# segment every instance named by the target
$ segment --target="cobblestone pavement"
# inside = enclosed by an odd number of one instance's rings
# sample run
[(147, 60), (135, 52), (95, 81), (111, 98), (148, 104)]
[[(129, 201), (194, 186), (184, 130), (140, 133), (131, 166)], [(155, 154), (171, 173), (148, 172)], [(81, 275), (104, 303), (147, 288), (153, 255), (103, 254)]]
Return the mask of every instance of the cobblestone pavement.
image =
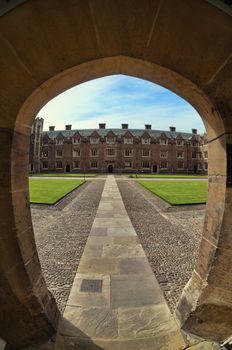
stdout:
[(194, 265), (198, 252), (204, 218), (205, 210), (187, 210), (179, 212), (164, 212), (157, 207), (159, 199), (138, 184), (133, 181), (128, 182), (118, 180), (117, 183), (123, 199), (126, 209), (146, 254), (154, 273), (159, 282), (171, 310), (174, 311), (177, 302), (183, 288), (191, 276)]
[(77, 190), (75, 199), (73, 194), (69, 196), (56, 207), (40, 206), (31, 206), (31, 210), (35, 236), (38, 251), (43, 273), (49, 289), (55, 296), (60, 312), (62, 313), (66, 304), (81, 256), (94, 220), (104, 185), (104, 180), (100, 181), (89, 181)]

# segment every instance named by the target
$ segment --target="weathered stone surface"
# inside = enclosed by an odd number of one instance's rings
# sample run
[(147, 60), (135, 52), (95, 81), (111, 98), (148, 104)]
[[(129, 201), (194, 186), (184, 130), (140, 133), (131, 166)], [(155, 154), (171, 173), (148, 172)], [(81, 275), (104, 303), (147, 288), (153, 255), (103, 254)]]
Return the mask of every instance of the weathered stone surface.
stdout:
[[(232, 102), (231, 93), (232, 71), (231, 46), (232, 34), (231, 17), (208, 1), (179, 0), (167, 1), (99, 1), (93, 2), (79, 1), (78, 3), (49, 0), (45, 1), (26, 1), (1, 17), (0, 24), (1, 35), (0, 42), (0, 65), (3, 69), (0, 78), (0, 127), (4, 132), (11, 130), (11, 136), (21, 128), (19, 125), (31, 126), (34, 117), (47, 101), (70, 87), (88, 80), (115, 73), (133, 75), (162, 85), (188, 100), (196, 109), (204, 120), (210, 142), (209, 153), (210, 174), (225, 177), (226, 171), (226, 146), (223, 137), (224, 133), (231, 134), (231, 118)], [(24, 174), (17, 182), (18, 173), (26, 174), (27, 168), (26, 155), (23, 151), (16, 168), (14, 165), (16, 152), (13, 140), (5, 147), (1, 138), (0, 172), (1, 186), (1, 208), (0, 212), (1, 234), (18, 240), (23, 230), (31, 226), (30, 213), (28, 206), (28, 183)], [(222, 209), (221, 222), (215, 212), (208, 207), (207, 216), (211, 222), (208, 227), (218, 227), (217, 236), (227, 236), (230, 223), (226, 218), (225, 223), (221, 228), (224, 210), (222, 206), (225, 191), (223, 186), (216, 196), (209, 197), (216, 207), (219, 202)], [(16, 315), (5, 299), (5, 303), (9, 305), (8, 316), (11, 320), (17, 315), (23, 325), (17, 336), (11, 331), (11, 337), (15, 336), (14, 345), (19, 346), (24, 329), (35, 319), (23, 320), (24, 313)], [(110, 205), (106, 201), (101, 207), (112, 210), (121, 208), (117, 203)], [(17, 255), (12, 261), (12, 266), (22, 262), (24, 258)], [(28, 342), (37, 341), (38, 325), (31, 339), (28, 335)], [(22, 290), (34, 290), (32, 283), (27, 286), (21, 285)], [(216, 329), (208, 329), (208, 337), (213, 337)], [(4, 255), (11, 253), (11, 243), (6, 247)], [(209, 269), (220, 262), (212, 259)], [(0, 329), (1, 334), (6, 333), (4, 322)], [(201, 333), (201, 326), (196, 324), (196, 332)], [(228, 334), (231, 329), (231, 323), (227, 321)], [(1, 273), (5, 276), (6, 271), (4, 264)], [(217, 336), (222, 339), (219, 326)], [(17, 192), (12, 191), (13, 185), (17, 187)], [(33, 279), (31, 269), (28, 275)], [(46, 328), (43, 334), (47, 336)], [(201, 307), (199, 302), (196, 307)]]

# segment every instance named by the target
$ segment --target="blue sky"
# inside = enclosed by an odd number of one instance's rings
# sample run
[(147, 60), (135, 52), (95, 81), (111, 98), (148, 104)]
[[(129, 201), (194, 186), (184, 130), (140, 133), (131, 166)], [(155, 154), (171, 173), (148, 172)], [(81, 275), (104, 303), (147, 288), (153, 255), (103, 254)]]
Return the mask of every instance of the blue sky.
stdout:
[(123, 75), (113, 75), (86, 82), (66, 91), (53, 99), (42, 108), (38, 115), (44, 118), (44, 130), (47, 130), (49, 125), (55, 125), (57, 130), (64, 129), (64, 125), (68, 124), (72, 124), (73, 129), (98, 128), (98, 123), (106, 123), (106, 128), (120, 128), (122, 123), (128, 123), (130, 128), (144, 128), (144, 124), (152, 124), (152, 129), (164, 130), (168, 130), (170, 126), (176, 126), (177, 130), (181, 131), (190, 132), (192, 128), (197, 128), (199, 133), (204, 133), (204, 125), (199, 115), (193, 107), (184, 100), (170, 91), (160, 86), (144, 80)]

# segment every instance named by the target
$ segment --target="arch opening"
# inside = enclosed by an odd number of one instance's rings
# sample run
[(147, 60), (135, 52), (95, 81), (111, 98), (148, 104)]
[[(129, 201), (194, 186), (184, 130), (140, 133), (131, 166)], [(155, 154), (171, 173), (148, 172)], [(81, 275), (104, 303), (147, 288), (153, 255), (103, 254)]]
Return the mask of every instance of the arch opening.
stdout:
[[(23, 170), (16, 180), (16, 172), (12, 171), (12, 190), (18, 187), (27, 188), (27, 177), (28, 161), (26, 149), (28, 147), (30, 128), (34, 118), (40, 108), (48, 101), (48, 97), (55, 96), (59, 93), (79, 83), (98, 77), (114, 73), (118, 73), (130, 75), (142, 78), (159, 84), (166, 87), (181, 96), (192, 104), (202, 117), (205, 124), (209, 140), (216, 139), (209, 144), (209, 160), (210, 164), (209, 171), (209, 198), (205, 223), (205, 235), (214, 235), (215, 227), (220, 227), (223, 214), (225, 190), (225, 183), (224, 179), (215, 177), (215, 173), (220, 174), (222, 168), (225, 169), (225, 155), (224, 139), (219, 139), (215, 136), (223, 132), (224, 126), (221, 117), (209, 100), (206, 95), (193, 84), (182, 77), (173, 72), (153, 64), (128, 57), (120, 56), (99, 60), (78, 66), (59, 75), (51, 79), (44, 84), (43, 89), (39, 88), (28, 98), (22, 107), (17, 117), (12, 145), (12, 161), (16, 170), (19, 166)], [(192, 278), (183, 293), (176, 314), (179, 321), (183, 328), (192, 331), (197, 334), (207, 338), (205, 331), (201, 331), (194, 322), (195, 316), (191, 318), (190, 313), (197, 313), (196, 302), (196, 297), (201, 298), (202, 292), (205, 292), (205, 286), (203, 282), (206, 277), (207, 271), (202, 269), (202, 275), (199, 279), (199, 273), (194, 271)], [(202, 254), (205, 250), (205, 240), (202, 241), (200, 256), (196, 266), (202, 268), (202, 263), (209, 267), (212, 262), (212, 251), (210, 251), (206, 258)], [(21, 214), (30, 227), (29, 236), (33, 236), (33, 232), (29, 208), (25, 205), (24, 210)], [(211, 154), (217, 148), (217, 155), (221, 160), (220, 165), (211, 158)], [(18, 153), (18, 144), (20, 136), (22, 140), (22, 153), (17, 161)], [(13, 195), (12, 200), (16, 207), (18, 206), (17, 198)], [(211, 220), (211, 232), (208, 228), (208, 220)], [(38, 262), (35, 264), (40, 274), (40, 267)], [(218, 206), (222, 209), (218, 214), (217, 210)], [(28, 203), (28, 197), (25, 197), (25, 204)], [(50, 318), (54, 318), (53, 311)], [(112, 169), (109, 164), (108, 170)], [(16, 228), (21, 231), (20, 227)], [(17, 219), (17, 211), (15, 214)], [(220, 340), (218, 336), (216, 340)]]

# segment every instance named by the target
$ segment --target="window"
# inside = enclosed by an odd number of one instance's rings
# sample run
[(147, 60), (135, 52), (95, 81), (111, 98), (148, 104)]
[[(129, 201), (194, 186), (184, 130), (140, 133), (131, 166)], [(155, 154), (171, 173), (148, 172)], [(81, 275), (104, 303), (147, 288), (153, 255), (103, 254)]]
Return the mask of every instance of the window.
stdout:
[(48, 150), (43, 150), (42, 153), (42, 158), (47, 158), (48, 156)]
[(81, 154), (80, 149), (74, 149), (73, 152), (73, 157), (80, 157)]
[(99, 142), (99, 138), (97, 137), (91, 137), (90, 139), (90, 143), (93, 144), (98, 144)]
[(56, 164), (56, 168), (58, 169), (62, 169), (63, 167), (62, 161), (57, 161)]
[(168, 144), (168, 140), (166, 139), (160, 139), (160, 144), (163, 145), (167, 145)]
[(43, 162), (42, 165), (43, 170), (44, 169), (48, 169), (48, 162)]
[(208, 170), (208, 163), (206, 162), (205, 161), (204, 166), (205, 170)]
[(176, 145), (179, 146), (183, 146), (184, 145), (184, 141), (182, 140), (176, 140)]
[(124, 138), (124, 144), (133, 144), (133, 138), (131, 138), (127, 137), (129, 138)]
[(57, 150), (56, 153), (56, 157), (59, 158), (63, 156), (63, 151), (61, 150)]
[(191, 144), (192, 147), (196, 147), (199, 146), (199, 142), (195, 141), (192, 141)]
[(80, 168), (80, 162), (78, 161), (74, 161), (73, 164), (73, 168)]
[(62, 145), (63, 143), (63, 139), (56, 139), (56, 145)]
[(146, 169), (150, 168), (150, 162), (148, 161), (143, 161), (142, 163), (142, 167)]
[(132, 162), (130, 161), (126, 161), (125, 163), (125, 167), (128, 168), (132, 168)]
[(196, 152), (192, 152), (192, 159), (196, 159), (197, 157), (197, 153)]
[(106, 155), (109, 156), (115, 156), (116, 154), (116, 150), (111, 148), (107, 148), (109, 149), (106, 149)]
[(184, 152), (182, 151), (177, 151), (177, 158), (184, 158)]
[(168, 158), (168, 151), (160, 151), (160, 158)]
[(184, 162), (180, 161), (178, 161), (177, 164), (177, 168), (179, 169), (183, 169), (184, 167)]
[(150, 156), (150, 150), (148, 149), (143, 149), (142, 151), (142, 155), (143, 157), (147, 157)]
[(115, 142), (115, 137), (106, 137), (106, 143), (109, 144), (114, 144)]
[(80, 144), (81, 143), (81, 139), (76, 137), (72, 138), (72, 143), (75, 144)]
[(167, 169), (168, 165), (167, 161), (161, 161), (160, 166), (161, 169)]
[(48, 139), (46, 138), (42, 140), (44, 141), (43, 142), (42, 141), (43, 145), (48, 145)]
[(202, 163), (198, 163), (198, 169), (201, 170), (203, 169)]
[(208, 151), (205, 151), (204, 154), (204, 158), (206, 158), (207, 160), (208, 156)]
[(142, 138), (142, 144), (150, 144), (150, 140), (151, 142), (150, 138)]
[(90, 154), (92, 157), (97, 157), (98, 155), (98, 150), (96, 149), (91, 149)]
[(90, 163), (90, 167), (91, 169), (95, 169), (98, 168), (98, 162), (96, 161), (91, 161)]
[(131, 149), (125, 149), (124, 152), (124, 156), (127, 157), (132, 157), (133, 155), (133, 150)]

